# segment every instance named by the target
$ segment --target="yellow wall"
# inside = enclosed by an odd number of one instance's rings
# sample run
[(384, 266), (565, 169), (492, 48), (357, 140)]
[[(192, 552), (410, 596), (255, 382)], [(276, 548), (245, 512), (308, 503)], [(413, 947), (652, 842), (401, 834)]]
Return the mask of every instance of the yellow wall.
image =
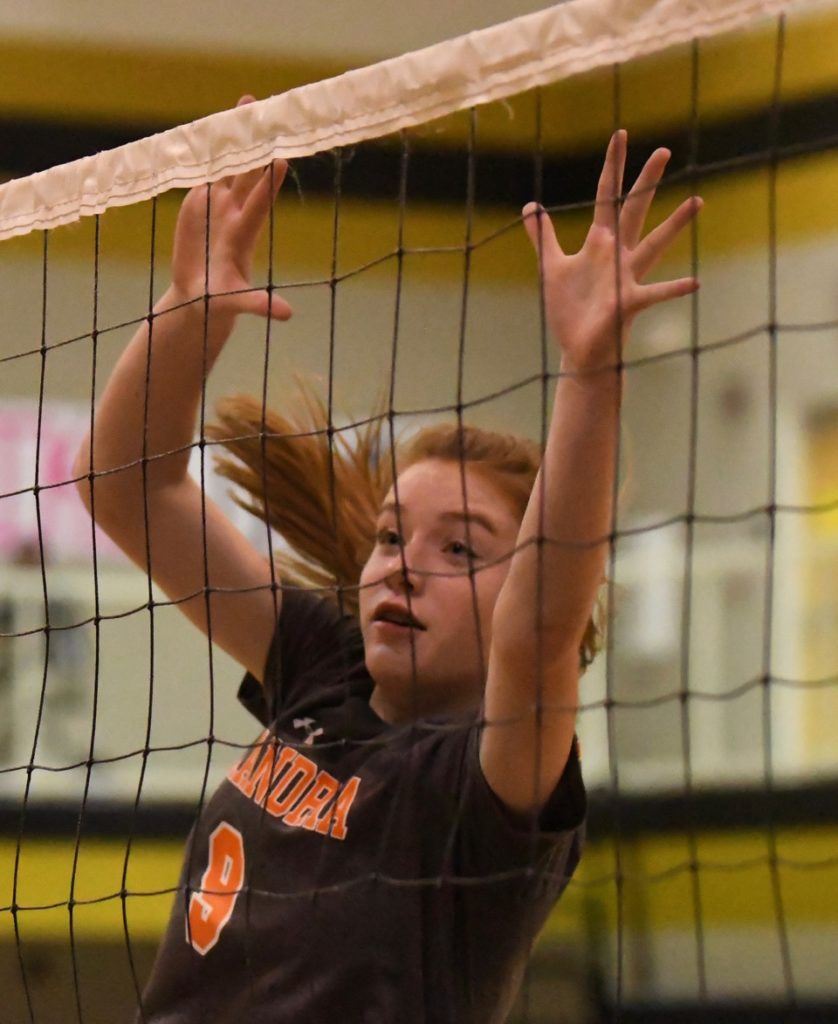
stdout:
[[(336, 60), (282, 52), (268, 56), (169, 47), (165, 49), (37, 38), (21, 35), (0, 37), (0, 116), (36, 117), (106, 124), (176, 123), (231, 106), (243, 91), (263, 97), (343, 72), (366, 61), (348, 53)], [(744, 34), (728, 34), (699, 44), (699, 108), (702, 116), (717, 120), (766, 103), (772, 96), (777, 49), (776, 20), (762, 20)], [(622, 104), (635, 129), (646, 131), (682, 121), (690, 112), (692, 47), (680, 46), (629, 65), (622, 73)], [(814, 13), (789, 12), (782, 61), (782, 99), (787, 102), (836, 89), (838, 66), (834, 58), (838, 27), (838, 11), (827, 9)], [(552, 149), (585, 148), (597, 142), (613, 123), (613, 73), (607, 68), (576, 77), (546, 91), (544, 119), (554, 127), (546, 146)], [(481, 141), (506, 148), (529, 148), (533, 137), (532, 106), (526, 96), (479, 118)], [(441, 135), (446, 142), (463, 141), (467, 127), (454, 121)], [(439, 142), (438, 125), (428, 131)]]
[[(776, 927), (767, 841), (764, 832), (703, 832), (697, 841), (703, 924), (706, 928)], [(623, 842), (621, 852), (625, 881), (623, 892), (626, 928), (690, 928), (694, 927), (688, 845), (683, 835), (653, 835)], [(780, 880), (790, 926), (838, 926), (838, 905), (824, 895), (838, 891), (838, 828), (809, 827), (779, 832)], [(73, 840), (30, 837), (24, 841), (20, 858), (17, 900), (20, 910), (19, 919), (22, 940), (55, 940), (68, 935), (68, 903), (73, 875), (74, 849)], [(126, 846), (124, 841), (85, 838), (80, 845), (75, 881), (75, 936), (78, 941), (122, 940), (123, 933), (121, 889)], [(141, 840), (133, 845), (128, 860), (126, 909), (130, 934), (137, 941), (156, 941), (163, 933), (177, 884), (183, 852), (182, 842)], [(544, 932), (547, 940), (581, 928), (587, 901), (596, 900), (602, 907), (602, 922), (608, 931), (617, 929), (614, 849), (609, 842), (589, 843), (577, 875)], [(0, 906), (11, 906), (16, 843), (8, 838), (0, 842)], [(0, 917), (0, 941), (13, 941), (11, 916), (7, 910)]]

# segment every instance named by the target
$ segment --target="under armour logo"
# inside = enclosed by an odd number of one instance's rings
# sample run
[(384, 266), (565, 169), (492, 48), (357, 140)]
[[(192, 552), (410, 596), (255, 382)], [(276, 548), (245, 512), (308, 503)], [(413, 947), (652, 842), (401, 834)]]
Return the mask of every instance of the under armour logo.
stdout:
[(314, 729), (315, 719), (308, 717), (306, 718), (295, 718), (293, 721), (293, 727), (296, 729), (304, 729), (306, 733), (306, 737), (303, 745), (310, 746), (314, 744), (316, 738), (324, 733), (324, 729), (320, 728)]

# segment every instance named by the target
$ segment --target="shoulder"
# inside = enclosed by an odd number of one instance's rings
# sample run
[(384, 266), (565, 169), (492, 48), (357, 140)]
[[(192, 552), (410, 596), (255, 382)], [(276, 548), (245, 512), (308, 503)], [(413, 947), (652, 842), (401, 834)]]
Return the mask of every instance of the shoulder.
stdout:
[(295, 587), (284, 587), (281, 608), (268, 653), (261, 684), (248, 672), (242, 681), (238, 696), (241, 703), (265, 724), (272, 720), (280, 709), (297, 699), (301, 691), (312, 685), (322, 684), (342, 675), (363, 659), (363, 642), (357, 618), (342, 609), (334, 595)]
[(435, 828), (454, 836), (465, 872), (475, 874), (518, 868), (554, 870), (557, 856), (571, 873), (580, 855), (587, 809), (587, 799), (575, 740), (562, 775), (538, 813), (526, 814), (511, 810), (496, 794), (485, 777), (480, 760), (481, 722), (477, 721), (460, 729), (448, 727), (417, 741), (413, 771), (421, 777), (417, 787)]

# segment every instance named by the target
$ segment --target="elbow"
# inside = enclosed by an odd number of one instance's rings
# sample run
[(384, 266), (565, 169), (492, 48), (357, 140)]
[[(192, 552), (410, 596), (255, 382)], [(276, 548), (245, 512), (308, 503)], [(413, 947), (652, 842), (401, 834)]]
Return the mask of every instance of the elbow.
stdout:
[(91, 513), (91, 487), (89, 441), (87, 437), (82, 443), (77, 453), (71, 469), (72, 481), (81, 500), (86, 509)]
[(71, 480), (84, 507), (97, 524), (105, 528), (105, 522), (109, 513), (109, 506), (113, 504), (114, 496), (112, 492), (113, 486), (110, 473), (102, 477), (102, 470), (94, 470), (91, 458), (89, 433), (80, 445), (72, 465)]

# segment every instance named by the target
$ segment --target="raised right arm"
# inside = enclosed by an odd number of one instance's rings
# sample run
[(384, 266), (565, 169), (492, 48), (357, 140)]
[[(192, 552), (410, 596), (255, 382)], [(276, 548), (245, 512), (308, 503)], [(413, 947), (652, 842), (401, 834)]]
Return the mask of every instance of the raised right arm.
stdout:
[(194, 188), (183, 202), (176, 229), (171, 285), (119, 359), (95, 412), (93, 437), (84, 438), (74, 466), (79, 494), (98, 524), (138, 566), (148, 573), (189, 619), (260, 680), (279, 611), (279, 593), (269, 560), (256, 550), (188, 474), (187, 469), (204, 382), (242, 311), (287, 320), (292, 310), (278, 295), (249, 290), (251, 258), (255, 242), (286, 171), (284, 161), (270, 168), (245, 174), (210, 186), (209, 280), (206, 276), (207, 186)]

